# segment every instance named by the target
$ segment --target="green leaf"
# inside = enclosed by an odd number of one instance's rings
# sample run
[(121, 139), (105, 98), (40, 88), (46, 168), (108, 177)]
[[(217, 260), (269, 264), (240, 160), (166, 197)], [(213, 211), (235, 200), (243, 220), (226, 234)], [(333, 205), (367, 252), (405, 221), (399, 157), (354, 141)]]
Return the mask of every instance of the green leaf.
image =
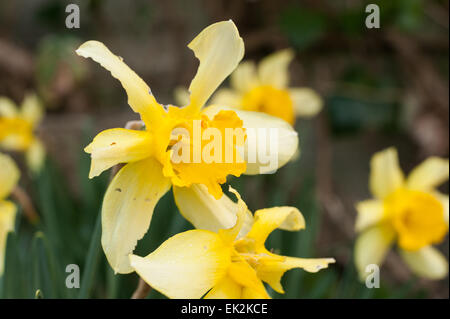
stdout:
[(325, 33), (327, 26), (325, 17), (321, 13), (299, 6), (292, 6), (280, 13), (279, 24), (280, 28), (295, 48), (300, 49), (305, 49), (319, 41)]
[(101, 213), (99, 213), (97, 219), (93, 233), (91, 238), (91, 242), (88, 250), (86, 260), (84, 266), (80, 289), (78, 296), (79, 299), (85, 299), (89, 297), (92, 290), (94, 286), (96, 278), (96, 274), (100, 258), (101, 251)]

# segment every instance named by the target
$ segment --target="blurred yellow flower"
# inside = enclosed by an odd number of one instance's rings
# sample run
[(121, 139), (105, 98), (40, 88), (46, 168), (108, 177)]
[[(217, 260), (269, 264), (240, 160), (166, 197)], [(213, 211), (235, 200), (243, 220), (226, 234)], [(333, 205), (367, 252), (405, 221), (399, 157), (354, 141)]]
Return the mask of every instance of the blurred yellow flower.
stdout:
[[(106, 130), (98, 134), (85, 149), (92, 157), (90, 178), (97, 176), (107, 169), (119, 163), (127, 163), (114, 178), (109, 186), (104, 198), (102, 210), (102, 245), (109, 262), (115, 272), (128, 273), (133, 271), (129, 263), (128, 256), (149, 228), (154, 208), (158, 201), (173, 185), (176, 200), (177, 189), (187, 189), (180, 191), (188, 202), (195, 203), (211, 193), (218, 200), (222, 195), (221, 184), (225, 183), (228, 174), (238, 176), (250, 169), (252, 173), (258, 169), (258, 163), (246, 163), (237, 152), (237, 148), (242, 146), (242, 140), (234, 139), (232, 143), (222, 142), (222, 153), (229, 151), (237, 156), (230, 162), (207, 162), (203, 160), (176, 163), (171, 159), (174, 153), (173, 132), (178, 129), (183, 129), (190, 135), (195, 134), (195, 123), (200, 121), (199, 134), (208, 128), (218, 129), (221, 133), (228, 128), (246, 130), (247, 121), (258, 127), (279, 127), (284, 134), (279, 135), (283, 142), (279, 150), (280, 158), (278, 162), (279, 166), (284, 165), (296, 151), (298, 143), (298, 137), (291, 127), (286, 127), (278, 118), (262, 117), (257, 113), (248, 112), (242, 115), (230, 110), (212, 110), (208, 108), (201, 109), (214, 91), (221, 83), (236, 67), (244, 54), (244, 44), (232, 20), (213, 24), (202, 31), (188, 46), (200, 61), (198, 70), (190, 85), (189, 105), (182, 108), (170, 105), (164, 106), (157, 102), (146, 83), (124, 63), (122, 58), (116, 56), (100, 42), (89, 41), (81, 45), (76, 52), (81, 56), (92, 59), (111, 72), (112, 76), (118, 79), (128, 94), (128, 103), (135, 112), (139, 113), (145, 125), (145, 130), (134, 130), (119, 128)], [(201, 224), (215, 229), (219, 227), (230, 227), (235, 221), (235, 215), (227, 215), (230, 211), (224, 211), (224, 215), (212, 215), (217, 212), (206, 213), (197, 219), (195, 211), (188, 210), (195, 205), (187, 205), (182, 214), (197, 227)], [(187, 143), (192, 148), (191, 154), (195, 153), (193, 144)]]
[(364, 278), (366, 266), (370, 264), (381, 265), (389, 249), (394, 242), (398, 244), (400, 255), (413, 272), (419, 276), (431, 279), (442, 279), (448, 274), (448, 263), (443, 255), (431, 245), (439, 243), (443, 240), (448, 231), (449, 205), (449, 197), (434, 189), (449, 178), (449, 159), (430, 157), (412, 171), (406, 180), (399, 165), (397, 152), (395, 148), (389, 148), (374, 155), (371, 162), (370, 189), (376, 199), (361, 202), (356, 206), (358, 213), (356, 224), (356, 231), (361, 233), (357, 239), (355, 246), (355, 262), (361, 278)]
[(245, 217), (251, 214), (237, 192), (229, 188), (238, 198), (238, 216), (235, 226), (229, 229), (222, 229), (217, 232), (205, 230), (192, 230), (178, 234), (170, 238), (152, 253), (145, 257), (130, 255), (130, 263), (139, 275), (152, 287), (171, 298), (199, 298), (203, 297), (213, 299), (249, 299), (270, 298), (263, 284), (264, 281), (271, 286), (276, 292), (284, 293), (280, 280), (285, 272), (294, 268), (301, 268), (309, 272), (315, 272), (328, 267), (329, 263), (335, 263), (334, 258), (323, 258), (319, 259), (286, 257), (272, 253), (265, 248), (265, 242), (270, 233), (278, 228), (290, 231), (296, 231), (305, 228), (305, 222), (301, 213), (295, 207), (277, 207), (259, 210), (255, 212), (253, 225), (244, 224)]
[(4, 269), (4, 264), (6, 244), (8, 233), (14, 231), (14, 224), (16, 213), (16, 205), (12, 202), (5, 200), (16, 186), (20, 176), (20, 173), (14, 161), (8, 156), (0, 153), (0, 229), (0, 276), (2, 276)]
[(252, 61), (247, 61), (240, 64), (231, 76), (231, 85), (232, 89), (221, 89), (214, 95), (211, 104), (223, 105), (245, 110), (263, 112), (281, 118), (293, 126), (296, 117), (311, 117), (317, 114), (322, 108), (323, 102), (320, 96), (313, 90), (309, 88), (288, 88), (289, 77), (288, 66), (295, 56), (292, 50), (286, 49), (275, 53), (266, 57), (259, 64), (257, 68)]
[(20, 109), (9, 99), (5, 97), (0, 97), (0, 148), (10, 151), (16, 151), (25, 152), (26, 160), (29, 168), (34, 172), (38, 172), (41, 168), (45, 158), (45, 149), (39, 138), (35, 136), (35, 130), (41, 121), (43, 116), (43, 109), (36, 95), (30, 94), (25, 97)]

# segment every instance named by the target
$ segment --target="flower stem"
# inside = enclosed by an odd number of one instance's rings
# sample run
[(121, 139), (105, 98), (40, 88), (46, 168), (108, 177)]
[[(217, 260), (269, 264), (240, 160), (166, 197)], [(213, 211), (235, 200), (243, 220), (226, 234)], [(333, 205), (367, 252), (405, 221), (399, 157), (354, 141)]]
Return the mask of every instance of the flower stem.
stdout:
[(139, 280), (138, 285), (131, 298), (132, 299), (145, 299), (148, 295), (150, 292), (152, 288), (141, 278), (139, 278)]
[(39, 220), (39, 216), (36, 211), (33, 204), (31, 199), (24, 189), (23, 189), (19, 186), (18, 186), (12, 191), (11, 195), (20, 205), (22, 207), (24, 214), (28, 220), (31, 224), (36, 225)]

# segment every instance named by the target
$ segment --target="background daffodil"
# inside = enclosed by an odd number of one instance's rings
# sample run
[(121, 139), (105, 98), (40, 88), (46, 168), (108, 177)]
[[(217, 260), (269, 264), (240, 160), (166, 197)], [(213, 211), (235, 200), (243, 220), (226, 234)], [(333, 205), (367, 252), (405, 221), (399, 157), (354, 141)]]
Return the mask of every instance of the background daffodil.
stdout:
[(357, 239), (355, 246), (355, 262), (361, 278), (365, 276), (365, 269), (368, 264), (374, 264), (381, 265), (386, 254), (395, 241), (398, 245), (400, 254), (405, 262), (416, 275), (431, 279), (442, 279), (448, 274), (448, 263), (445, 258), (432, 244), (440, 243), (448, 232), (449, 202), (448, 195), (441, 194), (435, 188), (448, 179), (449, 175), (449, 160), (440, 158), (431, 157), (415, 168), (406, 179), (399, 165), (397, 151), (393, 148), (389, 148), (374, 155), (371, 162), (370, 187), (372, 193), (377, 199), (360, 202), (357, 206), (358, 214), (356, 224), (356, 231), (361, 233)]
[(42, 166), (45, 156), (45, 150), (43, 145), (39, 138), (35, 136), (35, 130), (41, 121), (43, 116), (43, 109), (36, 95), (30, 94), (25, 97), (20, 109), (9, 99), (5, 97), (0, 97), (0, 147), (6, 150), (13, 151), (18, 151), (25, 152), (27, 165), (34, 172), (38, 172)]
[(171, 298), (199, 298), (203, 297), (214, 299), (251, 299), (270, 298), (263, 284), (264, 281), (271, 286), (276, 292), (284, 293), (280, 280), (285, 272), (294, 268), (301, 268), (309, 272), (315, 272), (328, 267), (328, 263), (334, 263), (334, 258), (323, 258), (319, 259), (286, 257), (274, 254), (267, 250), (264, 245), (267, 238), (272, 231), (278, 228), (291, 231), (296, 231), (305, 228), (305, 221), (299, 210), (293, 207), (277, 207), (255, 211), (253, 226), (243, 232), (244, 218), (249, 212), (245, 204), (238, 193), (230, 188), (233, 193), (237, 196), (239, 209), (237, 222), (232, 228), (219, 230), (217, 233), (206, 230), (192, 230), (178, 234), (170, 238), (152, 253), (143, 258), (135, 255), (130, 255), (130, 261), (132, 266), (136, 271), (149, 285)]
[(0, 153), (0, 229), (0, 276), (2, 276), (4, 268), (4, 261), (7, 237), (9, 232), (14, 231), (14, 223), (17, 209), (15, 204), (12, 202), (5, 199), (7, 198), (16, 186), (20, 176), (20, 173), (14, 161), (7, 155)]
[[(80, 46), (76, 52), (81, 56), (92, 59), (99, 63), (121, 82), (128, 95), (128, 103), (134, 111), (139, 113), (145, 125), (145, 130), (111, 129), (99, 133), (84, 150), (92, 156), (90, 178), (95, 177), (105, 170), (119, 163), (127, 163), (113, 179), (105, 194), (102, 210), (102, 245), (109, 262), (115, 272), (128, 273), (133, 271), (129, 263), (128, 256), (149, 228), (154, 208), (158, 201), (173, 185), (175, 189), (182, 188), (194, 188), (201, 191), (190, 191), (187, 199), (196, 202), (201, 199), (205, 191), (218, 200), (222, 195), (220, 184), (225, 183), (227, 175), (239, 175), (246, 172), (248, 162), (239, 161), (239, 153), (233, 163), (180, 163), (176, 164), (172, 162), (171, 136), (173, 129), (182, 128), (192, 132), (194, 120), (201, 120), (202, 128), (211, 127), (220, 129), (231, 128), (246, 128), (247, 122), (255, 119), (260, 127), (277, 127), (289, 137), (284, 139), (279, 153), (288, 158), (279, 160), (278, 164), (283, 166), (295, 152), (298, 145), (298, 136), (291, 127), (281, 126), (278, 119), (262, 119), (256, 112), (254, 117), (247, 113), (247, 118), (240, 118), (233, 110), (221, 110), (211, 116), (207, 109), (201, 110), (204, 104), (219, 85), (236, 68), (244, 53), (244, 45), (232, 20), (213, 24), (202, 31), (188, 46), (200, 61), (198, 70), (189, 88), (190, 92), (189, 105), (181, 108), (170, 105), (165, 107), (158, 103), (143, 80), (124, 63), (122, 58), (115, 56), (101, 42), (89, 41)], [(235, 215), (217, 216), (215, 212), (208, 211), (200, 220), (214, 219), (222, 228), (231, 227), (235, 221)], [(198, 219), (189, 219), (196, 211), (184, 214), (197, 228), (199, 224)], [(232, 145), (221, 144), (236, 152), (240, 144), (236, 143)], [(183, 210), (187, 212), (192, 205), (187, 205)]]
[(297, 116), (302, 117), (310, 117), (315, 115), (321, 110), (323, 102), (319, 95), (313, 90), (309, 88), (288, 88), (289, 77), (288, 66), (294, 57), (294, 52), (288, 48), (268, 56), (259, 63), (258, 68), (252, 61), (246, 61), (240, 64), (231, 76), (231, 89), (221, 89), (214, 96), (212, 100), (213, 104), (225, 105), (244, 110), (263, 112), (280, 118), (293, 125)]

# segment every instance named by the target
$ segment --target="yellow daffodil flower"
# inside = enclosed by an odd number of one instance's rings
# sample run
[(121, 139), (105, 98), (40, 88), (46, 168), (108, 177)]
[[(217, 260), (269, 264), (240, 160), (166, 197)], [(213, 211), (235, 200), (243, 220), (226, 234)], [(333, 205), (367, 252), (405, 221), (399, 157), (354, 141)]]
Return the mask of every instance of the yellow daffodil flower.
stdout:
[(393, 243), (397, 242), (400, 254), (404, 261), (416, 275), (431, 279), (442, 279), (448, 274), (448, 263), (443, 255), (431, 245), (439, 243), (443, 240), (448, 231), (449, 205), (449, 197), (438, 192), (435, 188), (448, 179), (449, 175), (449, 160), (440, 158), (431, 157), (415, 168), (406, 179), (399, 165), (397, 151), (393, 148), (389, 148), (374, 155), (371, 161), (370, 188), (376, 199), (360, 202), (357, 206), (358, 215), (356, 222), (356, 231), (361, 233), (357, 239), (355, 246), (355, 262), (361, 278), (365, 277), (366, 265), (373, 264), (380, 266)]
[(0, 276), (2, 276), (4, 269), (4, 264), (6, 244), (8, 233), (14, 231), (14, 223), (17, 209), (15, 204), (13, 202), (6, 200), (6, 198), (16, 186), (20, 176), (20, 172), (12, 159), (8, 156), (0, 153), (0, 229)]
[(43, 109), (36, 95), (32, 94), (26, 96), (19, 110), (13, 101), (5, 97), (0, 97), (0, 148), (10, 151), (16, 151), (25, 152), (26, 160), (29, 168), (34, 172), (38, 172), (42, 166), (45, 156), (45, 150), (43, 145), (39, 138), (35, 136), (35, 130), (42, 119), (43, 115)]
[(323, 102), (319, 95), (313, 90), (309, 88), (288, 88), (289, 77), (288, 66), (295, 56), (292, 50), (287, 49), (275, 53), (266, 57), (259, 64), (257, 68), (252, 61), (247, 61), (240, 64), (231, 76), (231, 85), (232, 89), (221, 89), (214, 96), (212, 100), (213, 104), (225, 105), (248, 111), (256, 111), (266, 113), (270, 115), (278, 117), (293, 125), (296, 117), (311, 117), (317, 114), (322, 108)]
[(323, 258), (319, 259), (287, 257), (274, 254), (265, 248), (265, 242), (270, 233), (278, 228), (290, 231), (296, 231), (305, 228), (305, 221), (299, 210), (293, 207), (277, 207), (259, 210), (255, 212), (253, 224), (247, 229), (244, 222), (245, 217), (251, 214), (237, 192), (229, 188), (237, 197), (238, 214), (237, 222), (232, 228), (222, 229), (217, 232), (205, 230), (190, 230), (171, 237), (152, 253), (145, 257), (130, 255), (130, 263), (143, 280), (151, 286), (170, 298), (199, 298), (203, 297), (213, 299), (249, 299), (270, 298), (262, 282), (268, 283), (276, 292), (284, 293), (280, 280), (285, 272), (294, 268), (301, 268), (309, 272), (315, 272), (328, 267), (328, 263), (334, 263), (334, 258)]
[[(181, 108), (170, 105), (162, 106), (155, 99), (146, 83), (124, 63), (123, 59), (113, 54), (101, 42), (89, 41), (81, 45), (76, 52), (81, 56), (92, 59), (111, 72), (112, 76), (118, 79), (128, 94), (128, 103), (135, 112), (139, 113), (145, 126), (145, 130), (132, 130), (120, 128), (110, 129), (99, 133), (84, 150), (92, 155), (90, 178), (97, 176), (105, 170), (119, 163), (127, 163), (114, 178), (109, 186), (104, 198), (102, 210), (102, 245), (109, 262), (115, 272), (128, 273), (133, 271), (129, 263), (128, 256), (134, 249), (138, 240), (142, 238), (149, 228), (154, 208), (158, 201), (173, 185), (175, 200), (180, 192), (184, 196), (181, 200), (190, 202), (183, 210), (183, 215), (197, 227), (202, 226), (208, 229), (231, 227), (235, 222), (236, 210), (224, 210), (222, 216), (210, 211), (203, 211), (201, 216), (190, 209), (205, 197), (212, 195), (217, 199), (221, 198), (222, 192), (220, 185), (224, 183), (228, 175), (240, 176), (243, 172), (251, 174), (260, 171), (260, 162), (251, 163), (242, 159), (238, 152), (232, 163), (208, 163), (202, 159), (197, 162), (189, 163), (181, 162), (177, 164), (172, 161), (174, 151), (171, 137), (174, 130), (182, 128), (190, 133), (194, 130), (194, 121), (201, 122), (200, 133), (207, 128), (215, 128), (222, 132), (228, 128), (245, 129), (252, 125), (258, 127), (274, 127), (279, 129), (278, 167), (287, 163), (297, 149), (298, 137), (294, 130), (282, 120), (246, 111), (242, 114), (229, 110), (214, 110), (202, 107), (217, 87), (236, 68), (244, 53), (244, 46), (237, 29), (232, 20), (213, 24), (206, 28), (188, 45), (200, 62), (198, 70), (190, 85), (189, 105)], [(236, 139), (231, 143), (222, 143), (224, 154), (228, 149), (232, 154), (243, 144)], [(235, 215), (228, 215), (232, 211)]]

